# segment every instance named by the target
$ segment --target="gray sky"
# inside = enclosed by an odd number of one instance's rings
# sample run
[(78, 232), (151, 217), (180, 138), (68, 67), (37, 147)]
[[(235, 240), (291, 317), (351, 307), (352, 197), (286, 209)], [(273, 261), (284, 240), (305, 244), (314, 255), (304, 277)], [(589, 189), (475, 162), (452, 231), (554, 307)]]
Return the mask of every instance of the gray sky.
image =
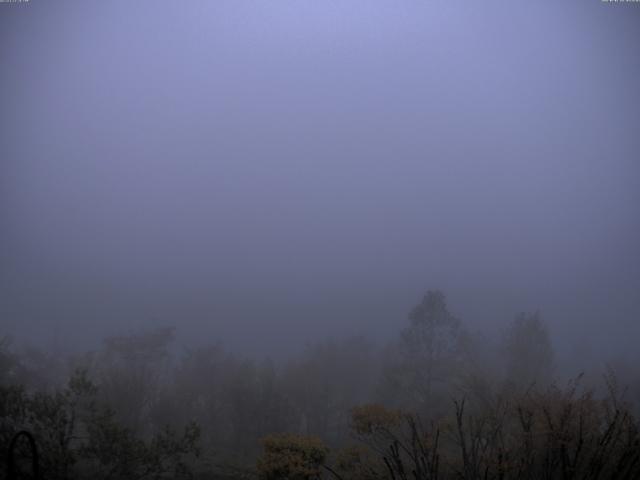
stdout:
[(0, 320), (3, 331), (44, 342), (94, 340), (106, 333), (158, 323), (177, 325), (187, 341), (220, 341), (264, 354), (319, 337), (360, 332), (377, 336), (397, 331), (426, 288), (442, 288), (448, 295), (453, 311), (474, 328), (497, 328), (519, 311), (540, 309), (559, 337), (578, 345), (587, 339), (599, 348), (607, 328), (607, 349), (630, 346), (640, 328), (640, 4), (610, 4), (597, 1), (383, 1), (379, 0), (79, 1), (32, 0), (22, 4), (0, 4)]

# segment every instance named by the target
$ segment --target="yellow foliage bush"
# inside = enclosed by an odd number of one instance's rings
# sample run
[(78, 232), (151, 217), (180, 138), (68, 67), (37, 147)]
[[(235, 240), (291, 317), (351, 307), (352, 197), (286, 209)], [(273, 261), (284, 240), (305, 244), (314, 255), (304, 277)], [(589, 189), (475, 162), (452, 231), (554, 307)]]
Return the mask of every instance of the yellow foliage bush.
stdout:
[(328, 449), (319, 438), (315, 437), (297, 435), (288, 433), (270, 435), (262, 439), (263, 453), (256, 464), (260, 478), (267, 480), (312, 480), (320, 477), (320, 470), (328, 454)]
[(389, 409), (379, 404), (369, 404), (356, 407), (351, 410), (351, 430), (355, 433), (363, 436), (372, 435), (382, 430), (386, 430), (399, 426), (403, 417), (403, 413), (398, 410)]

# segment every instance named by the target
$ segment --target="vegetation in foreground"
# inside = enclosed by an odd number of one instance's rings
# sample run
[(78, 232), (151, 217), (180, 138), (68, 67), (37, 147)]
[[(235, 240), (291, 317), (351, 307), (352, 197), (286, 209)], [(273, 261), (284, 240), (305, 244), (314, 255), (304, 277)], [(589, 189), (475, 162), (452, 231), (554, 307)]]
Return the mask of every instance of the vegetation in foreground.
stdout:
[[(629, 366), (620, 368), (623, 378), (609, 370), (599, 384), (587, 376), (562, 382), (548, 332), (538, 314), (517, 316), (496, 345), (469, 331), (449, 311), (442, 293), (428, 291), (421, 303), (410, 312), (408, 325), (391, 344), (379, 348), (361, 338), (322, 343), (282, 365), (239, 358), (215, 346), (188, 351), (180, 358), (170, 355), (173, 329), (165, 329), (106, 340), (102, 349), (64, 360), (33, 349), (17, 354), (5, 340), (0, 351), (0, 444), (6, 449), (15, 441), (0, 478), (32, 478), (53, 479), (253, 478), (302, 480), (326, 478), (347, 479), (640, 479), (640, 425), (638, 421), (638, 372)], [(37, 463), (28, 440), (36, 440)]]

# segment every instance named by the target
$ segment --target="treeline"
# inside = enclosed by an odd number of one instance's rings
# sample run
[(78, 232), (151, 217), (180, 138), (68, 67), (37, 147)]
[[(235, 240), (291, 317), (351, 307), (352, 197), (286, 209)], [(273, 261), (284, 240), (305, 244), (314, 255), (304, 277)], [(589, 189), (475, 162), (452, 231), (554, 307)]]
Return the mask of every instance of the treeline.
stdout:
[[(519, 314), (505, 329), (503, 337), (496, 341), (470, 331), (451, 313), (441, 291), (429, 291), (413, 310), (397, 337), (382, 347), (360, 338), (317, 343), (284, 364), (239, 357), (216, 345), (174, 353), (174, 329), (166, 328), (106, 339), (98, 350), (62, 359), (33, 349), (16, 354), (6, 340), (0, 347), (0, 442), (7, 447), (20, 430), (31, 432), (39, 449), (38, 465), (44, 478), (236, 478), (295, 479), (328, 478), (358, 479), (513, 478), (640, 478), (640, 451), (637, 416), (640, 370), (624, 368), (624, 379), (609, 371), (599, 388), (583, 378), (568, 383), (559, 376), (549, 331), (538, 314)], [(22, 438), (13, 448), (14, 471), (30, 472), (33, 453)]]

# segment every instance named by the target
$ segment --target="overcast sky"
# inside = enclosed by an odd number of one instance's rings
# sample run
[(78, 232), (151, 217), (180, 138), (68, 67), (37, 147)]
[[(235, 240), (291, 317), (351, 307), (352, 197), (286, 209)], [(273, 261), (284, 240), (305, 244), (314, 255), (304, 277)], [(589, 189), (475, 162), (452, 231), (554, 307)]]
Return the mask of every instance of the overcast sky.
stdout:
[(554, 1), (307, 0), (79, 1), (32, 0), (21, 4), (0, 3), (0, 331), (42, 342), (93, 341), (105, 334), (157, 324), (176, 324), (186, 341), (221, 342), (250, 351), (272, 353), (305, 341), (350, 333), (395, 334), (426, 289), (444, 289), (454, 312), (474, 328), (498, 328), (521, 310), (540, 310), (560, 338), (579, 346), (588, 340), (595, 348), (630, 347), (640, 331), (640, 4), (603, 3), (598, 0)]

